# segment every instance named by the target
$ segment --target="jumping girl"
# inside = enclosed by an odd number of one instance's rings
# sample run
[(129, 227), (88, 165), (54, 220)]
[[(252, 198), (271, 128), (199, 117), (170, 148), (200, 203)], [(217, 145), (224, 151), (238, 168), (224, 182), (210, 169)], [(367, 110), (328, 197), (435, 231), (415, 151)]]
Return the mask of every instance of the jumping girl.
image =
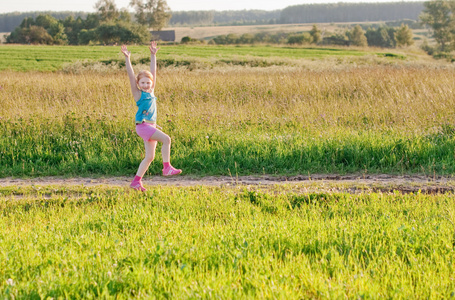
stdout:
[(156, 55), (159, 49), (156, 42), (152, 41), (150, 47), (151, 56), (150, 71), (145, 70), (140, 71), (136, 78), (133, 70), (130, 58), (131, 52), (127, 50), (126, 44), (121, 47), (121, 51), (125, 56), (127, 72), (131, 86), (132, 93), (138, 107), (135, 119), (137, 134), (144, 140), (145, 150), (145, 157), (139, 166), (137, 173), (130, 186), (136, 190), (145, 191), (142, 183), (142, 179), (150, 164), (154, 160), (157, 141), (163, 143), (161, 148), (163, 163), (163, 176), (179, 175), (183, 170), (176, 169), (170, 165), (170, 152), (171, 138), (166, 134), (156, 128), (157, 113), (156, 100), (157, 99), (154, 95), (154, 90), (156, 82)]

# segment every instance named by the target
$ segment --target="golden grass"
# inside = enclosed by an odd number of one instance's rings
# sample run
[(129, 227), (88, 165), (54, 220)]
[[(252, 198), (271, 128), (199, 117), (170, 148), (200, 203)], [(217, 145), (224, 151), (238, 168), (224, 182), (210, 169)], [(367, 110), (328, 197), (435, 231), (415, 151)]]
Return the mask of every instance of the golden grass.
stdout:
[[(334, 69), (307, 70), (295, 67), (284, 68), (276, 67), (257, 69), (235, 67), (216, 70), (197, 70), (192, 72), (184, 69), (166, 69), (159, 72), (156, 94), (159, 99), (159, 121), (165, 123), (167, 114), (175, 116), (173, 122), (183, 126), (188, 120), (192, 123), (209, 122), (210, 126), (227, 125), (237, 122), (264, 122), (272, 124), (296, 123), (311, 128), (315, 126), (389, 128), (411, 131), (423, 131), (443, 123), (453, 123), (455, 98), (453, 89), (454, 75), (452, 68), (433, 68), (418, 66), (364, 66)], [(114, 71), (106, 74), (86, 72), (82, 74), (46, 73), (3, 73), (0, 78), (3, 118), (38, 116), (57, 117), (73, 111), (78, 116), (88, 114), (99, 114), (128, 120), (134, 115), (135, 107), (124, 72)]]

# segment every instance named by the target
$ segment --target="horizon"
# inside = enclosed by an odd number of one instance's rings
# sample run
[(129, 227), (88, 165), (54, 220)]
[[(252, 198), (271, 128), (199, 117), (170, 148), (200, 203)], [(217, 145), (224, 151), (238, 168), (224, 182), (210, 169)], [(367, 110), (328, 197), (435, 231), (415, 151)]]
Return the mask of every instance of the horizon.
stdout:
[[(259, 10), (270, 11), (281, 10), (289, 6), (312, 4), (354, 3), (375, 3), (398, 2), (426, 2), (421, 0), (410, 0), (406, 1), (390, 0), (346, 0), (342, 1), (336, 0), (315, 0), (311, 1), (293, 0), (274, 1), (270, 0), (251, 0), (247, 2), (243, 0), (232, 0), (228, 2), (219, 0), (205, 0), (193, 1), (189, 4), (187, 0), (167, 0), (167, 4), (171, 10), (176, 12), (185, 11), (224, 11)], [(98, 0), (81, 0), (76, 3), (69, 3), (65, 1), (57, 0), (36, 1), (30, 0), (18, 0), (4, 4), (0, 8), (0, 14), (13, 13), (18, 13), (37, 12), (41, 11), (58, 12), (70, 11), (75, 12), (83, 12), (90, 13), (95, 12), (95, 4)], [(132, 11), (129, 6), (130, 0), (114, 0), (118, 9), (125, 9)]]

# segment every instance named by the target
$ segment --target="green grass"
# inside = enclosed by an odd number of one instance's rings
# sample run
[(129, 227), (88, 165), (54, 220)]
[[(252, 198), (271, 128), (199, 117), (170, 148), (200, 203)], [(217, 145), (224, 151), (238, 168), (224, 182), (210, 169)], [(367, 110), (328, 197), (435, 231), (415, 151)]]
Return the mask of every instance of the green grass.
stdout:
[[(349, 132), (343, 131), (328, 133), (322, 138), (313, 132), (291, 127), (279, 129), (275, 128), (262, 131), (260, 126), (242, 124), (232, 131), (221, 128), (213, 128), (186, 130), (167, 125), (164, 130), (173, 137), (172, 156), (173, 164), (184, 169), (184, 174), (206, 175), (284, 174), (289, 175), (315, 173), (395, 173), (453, 174), (455, 170), (453, 155), (455, 147), (455, 139), (453, 131), (433, 135), (404, 137), (398, 132), (353, 131)], [(75, 175), (89, 176), (93, 174), (104, 175), (134, 175), (143, 154), (142, 140), (133, 133), (130, 124), (126, 122), (113, 122), (105, 120), (88, 122), (85, 118), (75, 119), (67, 118), (64, 124), (56, 125), (40, 124), (39, 120), (29, 120), (27, 127), (23, 128), (20, 123), (0, 122), (0, 130), (9, 134), (0, 138), (1, 151), (0, 156), (1, 161), (0, 176), (22, 176)], [(158, 148), (156, 161), (150, 167), (148, 174), (160, 174), (162, 166)], [(56, 122), (49, 118), (48, 123)]]
[[(0, 50), (1, 70), (30, 71), (54, 71), (62, 69), (64, 65), (80, 61), (87, 62), (92, 62), (103, 61), (107, 64), (112, 62), (119, 63), (123, 63), (124, 59), (119, 46), (45, 46), (1, 45)], [(169, 46), (164, 45), (160, 47), (160, 54), (159, 59), (163, 60), (164, 65), (170, 61), (175, 64), (182, 63), (190, 64), (193, 61), (199, 59), (208, 59), (223, 60), (227, 63), (232, 60), (244, 60), (247, 58), (255, 57), (259, 59), (272, 58), (298, 59), (303, 58), (321, 58), (329, 56), (341, 57), (348, 56), (359, 56), (366, 55), (368, 52), (345, 49), (313, 48), (267, 46)], [(146, 57), (150, 54), (146, 46), (130, 46), (129, 48), (134, 55), (133, 58)]]
[(189, 187), (185, 188), (151, 187), (144, 195), (120, 188), (35, 186), (0, 188), (0, 238), (0, 293), (8, 299), (77, 298), (224, 298), (291, 299), (314, 298), (351, 298), (438, 299), (451, 297), (455, 291), (453, 279), (455, 205), (453, 194), (439, 196), (384, 194), (296, 194), (277, 187), (261, 192), (249, 189)]

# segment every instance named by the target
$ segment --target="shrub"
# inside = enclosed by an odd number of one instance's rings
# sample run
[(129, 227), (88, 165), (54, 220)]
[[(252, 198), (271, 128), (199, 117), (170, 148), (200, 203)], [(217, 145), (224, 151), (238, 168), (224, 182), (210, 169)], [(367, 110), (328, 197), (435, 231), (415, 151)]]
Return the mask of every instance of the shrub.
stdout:
[(300, 45), (304, 44), (308, 44), (312, 43), (313, 40), (311, 35), (308, 33), (300, 33), (302, 34), (297, 34), (289, 36), (287, 42), (289, 44), (300, 44)]
[(413, 44), (414, 44), (413, 38), (413, 34), (411, 29), (406, 25), (402, 24), (401, 26), (396, 33), (395, 38), (396, 36), (397, 45), (400, 46), (409, 46)]
[(359, 25), (356, 25), (351, 32), (347, 32), (349, 33), (349, 40), (351, 41), (352, 45), (359, 46), (368, 46), (367, 39), (363, 30)]
[(186, 44), (191, 42), (192, 40), (192, 38), (188, 36), (186, 36), (182, 38), (181, 41), (182, 44)]
[(396, 43), (395, 34), (396, 30), (395, 28), (387, 27), (381, 27), (376, 29), (370, 28), (368, 29), (365, 35), (369, 46), (372, 46), (388, 48), (394, 48), (396, 47)]

